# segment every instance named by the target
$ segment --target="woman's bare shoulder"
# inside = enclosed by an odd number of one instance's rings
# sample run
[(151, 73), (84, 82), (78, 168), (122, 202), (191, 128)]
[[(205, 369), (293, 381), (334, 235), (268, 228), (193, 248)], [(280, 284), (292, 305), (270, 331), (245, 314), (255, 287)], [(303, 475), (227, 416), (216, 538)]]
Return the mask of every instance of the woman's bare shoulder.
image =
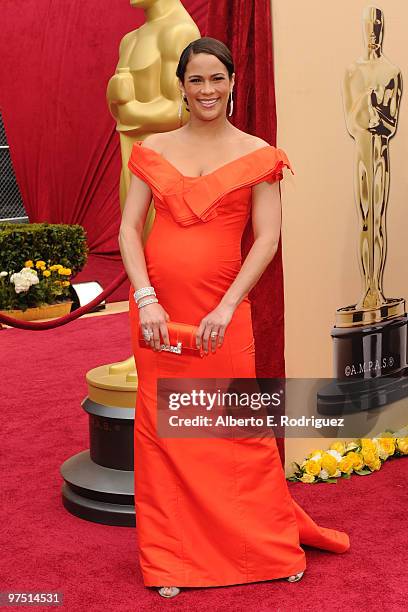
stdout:
[(237, 130), (237, 146), (250, 152), (254, 151), (259, 148), (262, 148), (266, 146), (270, 146), (270, 143), (261, 138), (248, 133), (244, 132), (240, 130)]
[(142, 145), (150, 148), (159, 153), (161, 153), (165, 147), (171, 140), (175, 134), (179, 130), (174, 130), (170, 132), (155, 133), (148, 136), (143, 140)]
[(243, 131), (242, 136), (243, 141), (248, 148), (254, 150), (270, 146), (270, 143), (263, 139), (253, 135), (254, 134), (247, 134)]

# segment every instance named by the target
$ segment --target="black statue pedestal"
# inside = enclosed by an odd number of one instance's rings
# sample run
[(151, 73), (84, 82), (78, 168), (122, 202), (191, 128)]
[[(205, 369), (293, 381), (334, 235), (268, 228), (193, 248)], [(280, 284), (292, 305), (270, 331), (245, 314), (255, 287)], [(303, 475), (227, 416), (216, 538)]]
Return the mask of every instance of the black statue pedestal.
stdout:
[(383, 406), (408, 396), (407, 338), (408, 318), (407, 313), (390, 319), (366, 325), (351, 327), (333, 327), (331, 334), (334, 344), (334, 381), (321, 390), (318, 395), (317, 408), (319, 414), (329, 415), (350, 414)]
[(86, 398), (81, 404), (89, 416), (90, 450), (83, 451), (65, 461), (60, 469), (64, 482), (62, 490), (63, 505), (71, 513), (86, 520), (109, 525), (135, 527), (133, 451), (134, 412), (133, 408), (107, 406)]

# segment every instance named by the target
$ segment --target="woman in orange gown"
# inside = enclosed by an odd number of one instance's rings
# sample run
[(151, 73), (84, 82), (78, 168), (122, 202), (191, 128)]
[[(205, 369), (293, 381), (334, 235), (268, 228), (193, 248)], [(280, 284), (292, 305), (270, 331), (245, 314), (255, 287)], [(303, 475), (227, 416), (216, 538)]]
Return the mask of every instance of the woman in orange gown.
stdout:
[[(132, 179), (122, 218), (120, 243), (123, 260), (131, 281), (129, 297), (132, 341), (138, 376), (134, 447), (136, 524), (144, 586), (156, 586), (164, 597), (176, 596), (181, 587), (218, 586), (286, 578), (292, 582), (301, 578), (307, 564), (301, 543), (339, 553), (349, 549), (349, 539), (346, 533), (318, 526), (291, 497), (274, 438), (162, 438), (157, 434), (156, 390), (157, 378), (256, 378), (254, 343), (248, 294), (274, 255), (280, 232), (280, 207), (278, 183), (290, 161), (282, 150), (233, 127), (225, 115), (234, 81), (233, 66), (228, 49), (220, 42), (205, 37), (189, 45), (181, 56), (177, 74), (190, 111), (190, 122), (176, 131), (153, 135), (134, 145), (129, 162)], [(167, 325), (168, 320), (200, 326), (197, 335), (200, 346), (207, 351), (203, 358), (159, 350), (161, 343), (168, 344)], [(254, 244), (243, 265), (241, 261), (241, 236), (250, 215), (254, 230)], [(142, 231), (152, 194), (157, 214), (143, 250)], [(152, 295), (136, 300), (133, 291), (153, 286), (157, 302), (149, 303)], [(155, 334), (145, 348), (139, 344), (139, 327)]]

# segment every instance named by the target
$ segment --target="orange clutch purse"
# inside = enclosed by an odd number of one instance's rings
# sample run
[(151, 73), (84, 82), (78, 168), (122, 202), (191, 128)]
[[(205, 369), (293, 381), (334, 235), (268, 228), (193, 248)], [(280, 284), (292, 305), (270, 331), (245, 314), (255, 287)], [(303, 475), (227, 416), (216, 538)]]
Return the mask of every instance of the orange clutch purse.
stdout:
[[(202, 356), (202, 349), (196, 347), (196, 333), (199, 326), (182, 323), (168, 321), (167, 326), (169, 335), (170, 345), (161, 344), (161, 350), (177, 354), (186, 354), (198, 356)], [(151, 349), (150, 344), (146, 343), (141, 328), (139, 328), (139, 345)]]

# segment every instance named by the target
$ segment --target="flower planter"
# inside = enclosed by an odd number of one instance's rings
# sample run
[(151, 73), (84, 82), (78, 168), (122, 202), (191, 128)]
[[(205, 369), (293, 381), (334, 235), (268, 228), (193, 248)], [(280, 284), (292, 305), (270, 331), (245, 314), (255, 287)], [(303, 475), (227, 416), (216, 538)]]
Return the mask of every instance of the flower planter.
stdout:
[(57, 303), (48, 305), (48, 304), (37, 307), (29, 308), (24, 311), (20, 310), (0, 310), (0, 313), (19, 320), (31, 321), (42, 319), (49, 319), (61, 317), (69, 313), (73, 302), (71, 301), (64, 301), (66, 302)]

